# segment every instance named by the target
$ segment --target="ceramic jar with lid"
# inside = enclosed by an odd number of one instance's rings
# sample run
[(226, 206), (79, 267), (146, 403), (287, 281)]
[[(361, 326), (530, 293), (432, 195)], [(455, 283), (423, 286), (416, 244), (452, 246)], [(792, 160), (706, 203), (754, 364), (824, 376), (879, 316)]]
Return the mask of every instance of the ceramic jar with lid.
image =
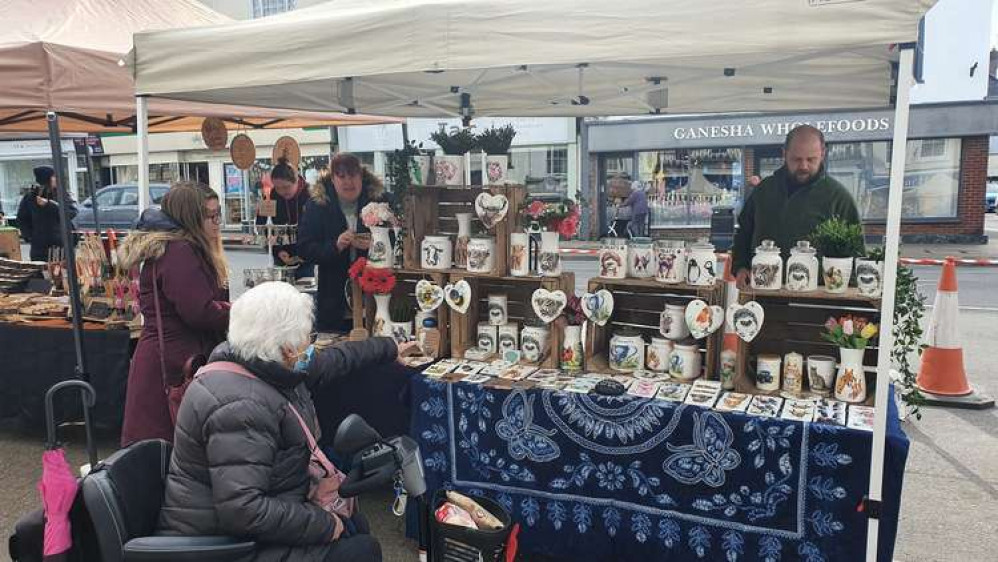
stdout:
[(620, 238), (604, 238), (601, 243), (601, 247), (598, 253), (598, 269), (599, 277), (611, 279), (622, 279), (626, 277), (627, 269), (627, 240)]
[(669, 284), (677, 284), (685, 281), (686, 269), (686, 257), (687, 253), (685, 243), (680, 240), (657, 240), (655, 244), (656, 271), (655, 276), (657, 281)]
[(482, 273), (491, 273), (494, 267), (495, 253), (495, 241), (492, 237), (473, 237), (469, 240), (467, 250), (468, 254), (467, 261), (467, 269), (469, 272)]
[(663, 338), (652, 338), (651, 343), (647, 346), (645, 366), (650, 371), (661, 373), (666, 373), (669, 369), (669, 358), (673, 349), (673, 341)]
[(549, 232), (545, 231), (540, 233), (541, 241), (538, 256), (538, 269), (540, 274), (545, 277), (556, 277), (560, 276), (562, 271), (560, 259), (560, 234), (557, 232)]
[(687, 259), (686, 270), (686, 280), (688, 284), (698, 286), (712, 286), (715, 284), (719, 274), (716, 254), (714, 246), (708, 242), (702, 241), (691, 246)]
[(686, 381), (695, 379), (700, 375), (702, 359), (699, 349), (695, 344), (680, 344), (675, 344), (669, 360), (669, 373), (673, 378)]
[(649, 278), (655, 275), (656, 265), (653, 241), (649, 238), (644, 237), (632, 238), (628, 243), (628, 259), (627, 271), (629, 277), (636, 278)]
[(615, 334), (611, 339), (608, 352), (609, 358), (609, 367), (615, 371), (629, 373), (644, 369), (645, 343), (641, 335), (625, 332)]
[(756, 249), (751, 265), (751, 284), (754, 289), (761, 290), (779, 290), (782, 286), (783, 277), (782, 273), (783, 263), (779, 248), (774, 241), (766, 239)]
[(424, 237), (421, 246), (421, 265), (423, 269), (434, 270), (446, 270), (452, 268), (452, 245), (449, 236), (439, 235), (428, 235)]
[(667, 304), (665, 309), (660, 315), (660, 323), (659, 330), (661, 334), (669, 340), (676, 341), (684, 339), (690, 336), (690, 332), (685, 317), (685, 306), (680, 304)]
[(542, 361), (547, 356), (550, 333), (548, 326), (525, 326), (522, 330), (520, 336), (520, 343), (523, 359), (528, 362), (535, 363)]
[(807, 240), (797, 241), (795, 248), (790, 249), (790, 256), (787, 261), (786, 288), (792, 291), (814, 291), (818, 290), (819, 268), (819, 262), (815, 250)]

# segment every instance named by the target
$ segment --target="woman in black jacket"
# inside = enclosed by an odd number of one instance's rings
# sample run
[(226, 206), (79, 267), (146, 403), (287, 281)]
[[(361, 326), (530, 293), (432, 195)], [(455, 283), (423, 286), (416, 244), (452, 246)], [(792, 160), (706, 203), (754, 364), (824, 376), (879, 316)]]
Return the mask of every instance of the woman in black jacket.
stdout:
[(382, 182), (364, 167), (356, 156), (341, 152), (331, 160), (328, 174), (321, 177), (312, 188), (311, 199), (306, 205), (299, 229), (299, 253), (307, 262), (318, 264), (319, 271), (317, 330), (322, 331), (344, 332), (351, 329), (346, 317), (346, 292), (350, 264), (359, 257), (365, 256), (370, 244), (370, 233), (360, 219), (360, 211), (370, 202), (387, 200)]
[[(57, 190), (63, 188), (58, 186), (54, 168), (47, 166), (40, 166), (33, 169), (37, 184), (22, 199), (17, 214), (18, 226), (25, 240), (30, 243), (30, 257), (32, 261), (48, 261), (48, 252), (50, 248), (63, 246), (60, 214)], [(77, 209), (74, 200), (66, 193), (67, 206), (65, 210), (66, 220), (71, 221), (77, 216)]]
[(303, 369), (299, 363), (308, 348), (312, 322), (311, 300), (286, 283), (264, 283), (247, 291), (232, 305), (227, 342), (214, 351), (210, 363), (233, 362), (249, 374), (221, 365), (217, 371), (200, 374), (187, 389), (178, 414), (173, 451), (157, 533), (188, 536), (228, 535), (257, 541), (258, 549), (248, 560), (255, 562), (301, 561), (306, 562), (380, 562), (380, 546), (371, 535), (366, 521), (358, 512), (349, 518), (327, 511), (310, 501), (310, 450), (302, 422), (318, 440), (320, 431), (310, 392), (337, 378), (393, 361), (413, 348), (411, 343), (397, 346), (391, 338), (373, 338), (360, 342), (348, 342), (321, 351)]

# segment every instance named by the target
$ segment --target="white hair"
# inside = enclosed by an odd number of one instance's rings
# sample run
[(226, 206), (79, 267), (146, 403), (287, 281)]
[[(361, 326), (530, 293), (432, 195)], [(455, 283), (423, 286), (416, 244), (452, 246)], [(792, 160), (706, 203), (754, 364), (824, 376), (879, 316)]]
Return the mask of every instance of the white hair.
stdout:
[(261, 360), (281, 363), (284, 359), (282, 349), (297, 349), (307, 342), (313, 326), (314, 317), (312, 299), (289, 284), (281, 282), (267, 282), (251, 288), (238, 298), (231, 306), (228, 336), (231, 351), (238, 357), (247, 361)]

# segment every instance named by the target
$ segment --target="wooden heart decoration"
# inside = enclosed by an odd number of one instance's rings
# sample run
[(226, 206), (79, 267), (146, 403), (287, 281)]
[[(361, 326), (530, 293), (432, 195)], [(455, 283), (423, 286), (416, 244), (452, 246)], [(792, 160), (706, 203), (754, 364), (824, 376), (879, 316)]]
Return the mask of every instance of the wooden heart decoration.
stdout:
[(509, 208), (509, 203), (507, 197), (502, 194), (493, 195), (484, 191), (475, 198), (475, 209), (478, 216), (485, 227), (490, 230), (492, 229), (507, 216)]
[(462, 279), (455, 283), (446, 285), (443, 291), (445, 302), (454, 310), (461, 314), (465, 314), (468, 310), (470, 306), (472, 297), (472, 290), (470, 285), (467, 281)]
[(426, 312), (436, 310), (444, 301), (444, 289), (437, 285), (425, 279), (421, 279), (416, 283), (415, 294), (417, 304), (421, 311)]
[(704, 301), (699, 298), (690, 302), (685, 309), (685, 320), (692, 336), (696, 339), (701, 339), (713, 333), (719, 329), (724, 322), (725, 316), (724, 309), (716, 305), (709, 305)]
[(553, 322), (562, 312), (567, 304), (567, 296), (563, 291), (559, 290), (551, 291), (542, 288), (534, 291), (531, 301), (534, 311), (538, 317), (546, 324)]
[(614, 301), (612, 293), (607, 290), (599, 290), (594, 293), (586, 293), (582, 296), (580, 304), (584, 315), (591, 321), (601, 326), (605, 325), (611, 317), (614, 307)]
[(727, 311), (727, 325), (730, 330), (736, 333), (738, 337), (747, 342), (751, 342), (756, 337), (760, 331), (764, 321), (764, 311), (762, 306), (756, 301), (751, 301), (744, 304), (734, 304), (729, 307)]

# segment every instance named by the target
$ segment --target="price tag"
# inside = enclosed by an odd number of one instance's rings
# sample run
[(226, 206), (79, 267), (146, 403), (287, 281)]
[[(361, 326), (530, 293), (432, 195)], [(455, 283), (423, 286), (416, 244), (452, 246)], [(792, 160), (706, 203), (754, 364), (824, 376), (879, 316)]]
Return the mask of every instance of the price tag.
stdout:
[(277, 204), (276, 200), (261, 200), (258, 206), (258, 216), (275, 218), (277, 214)]

